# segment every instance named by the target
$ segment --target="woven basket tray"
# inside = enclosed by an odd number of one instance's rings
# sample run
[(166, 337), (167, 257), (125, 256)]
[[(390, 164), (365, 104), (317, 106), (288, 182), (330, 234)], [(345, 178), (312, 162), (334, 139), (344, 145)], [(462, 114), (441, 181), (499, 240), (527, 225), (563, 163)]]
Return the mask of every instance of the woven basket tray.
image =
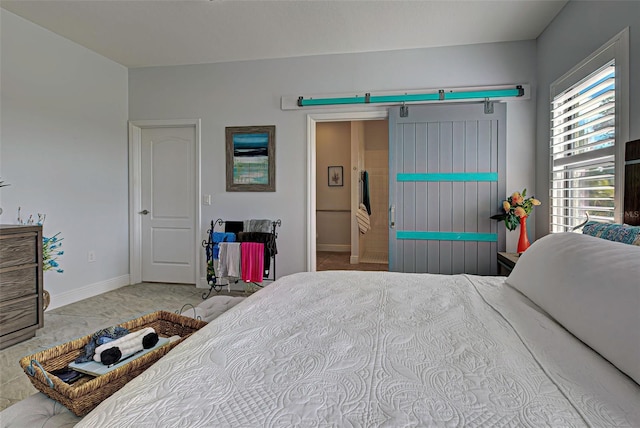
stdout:
[[(32, 355), (21, 358), (20, 364), (36, 389), (62, 404), (78, 416), (84, 416), (107, 398), (145, 370), (187, 337), (207, 324), (206, 322), (164, 311), (157, 311), (119, 325), (133, 332), (148, 327), (154, 328), (157, 334), (162, 337), (170, 337), (178, 334), (181, 339), (143, 355), (120, 367), (104, 375), (96, 377), (84, 377), (72, 384), (67, 384), (50, 372), (64, 368), (83, 352), (84, 346), (91, 340), (91, 335), (86, 336)], [(47, 372), (46, 376), (36, 363), (32, 364), (33, 359)]]

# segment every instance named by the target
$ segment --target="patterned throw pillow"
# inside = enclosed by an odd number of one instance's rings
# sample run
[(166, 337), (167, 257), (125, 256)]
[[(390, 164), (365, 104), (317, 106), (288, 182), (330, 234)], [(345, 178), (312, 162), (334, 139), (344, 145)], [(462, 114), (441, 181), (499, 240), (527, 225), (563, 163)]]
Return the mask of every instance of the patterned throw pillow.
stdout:
[(617, 224), (603, 223), (589, 221), (588, 223), (584, 225), (582, 230), (584, 234), (602, 238), (607, 240), (640, 246), (640, 226), (633, 226)]

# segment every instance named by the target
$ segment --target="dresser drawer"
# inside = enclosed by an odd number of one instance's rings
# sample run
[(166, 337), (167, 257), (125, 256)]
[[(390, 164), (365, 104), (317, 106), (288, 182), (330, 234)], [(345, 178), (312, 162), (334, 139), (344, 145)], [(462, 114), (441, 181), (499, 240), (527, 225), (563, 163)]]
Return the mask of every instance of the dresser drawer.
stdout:
[(37, 263), (37, 241), (38, 235), (35, 233), (27, 233), (0, 237), (1, 241), (0, 250), (0, 268), (16, 266), (24, 264)]
[(0, 304), (0, 337), (27, 327), (38, 325), (38, 295), (33, 296), (20, 299)]
[(38, 291), (37, 283), (37, 278), (38, 268), (37, 263), (23, 267), (0, 269), (0, 302), (11, 300), (31, 295), (37, 295)]

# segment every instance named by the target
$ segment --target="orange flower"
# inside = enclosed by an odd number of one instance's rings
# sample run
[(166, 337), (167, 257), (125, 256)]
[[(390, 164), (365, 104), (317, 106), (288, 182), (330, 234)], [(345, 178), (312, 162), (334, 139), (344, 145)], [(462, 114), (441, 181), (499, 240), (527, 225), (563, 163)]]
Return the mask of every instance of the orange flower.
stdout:
[(517, 216), (521, 218), (528, 216), (524, 208), (519, 206), (515, 208), (514, 213)]
[(511, 197), (512, 198), (512, 202), (514, 205), (518, 205), (523, 203), (524, 201), (524, 199), (522, 195), (518, 192), (514, 192)]
[(497, 214), (490, 217), (493, 219), (500, 220), (504, 220), (506, 228), (511, 231), (517, 228), (520, 220), (529, 216), (532, 212), (534, 207), (541, 205), (541, 202), (533, 197), (527, 197), (526, 187), (522, 192), (515, 192), (502, 201), (502, 207), (504, 211), (504, 214)]

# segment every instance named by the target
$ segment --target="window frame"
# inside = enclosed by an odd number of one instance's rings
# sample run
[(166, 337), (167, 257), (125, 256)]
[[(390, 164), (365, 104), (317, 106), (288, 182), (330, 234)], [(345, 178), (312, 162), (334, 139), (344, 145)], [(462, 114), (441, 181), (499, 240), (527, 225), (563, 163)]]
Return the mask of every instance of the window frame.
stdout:
[(553, 154), (552, 115), (554, 98), (571, 88), (613, 60), (615, 64), (615, 100), (614, 163), (615, 167), (614, 180), (614, 222), (622, 224), (623, 216), (624, 186), (624, 154), (625, 144), (629, 139), (629, 28), (626, 27), (610, 40), (555, 81), (550, 86), (549, 109), (549, 205), (549, 233), (554, 233), (552, 224), (553, 218)]

